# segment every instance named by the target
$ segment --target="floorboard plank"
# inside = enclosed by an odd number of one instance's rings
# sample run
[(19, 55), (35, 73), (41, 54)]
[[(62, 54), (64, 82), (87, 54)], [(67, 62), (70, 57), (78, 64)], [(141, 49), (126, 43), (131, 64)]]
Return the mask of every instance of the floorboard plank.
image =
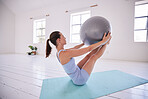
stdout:
[(32, 95), (22, 91), (14, 88), (8, 85), (3, 85), (1, 82), (0, 85), (0, 99), (39, 99), (39, 97), (35, 96)]
[(0, 83), (4, 85), (6, 85), (10, 87), (18, 90), (29, 94), (34, 96), (39, 97), (41, 89), (41, 87), (39, 87), (28, 84), (27, 83), (18, 81), (11, 79), (3, 77), (0, 77)]

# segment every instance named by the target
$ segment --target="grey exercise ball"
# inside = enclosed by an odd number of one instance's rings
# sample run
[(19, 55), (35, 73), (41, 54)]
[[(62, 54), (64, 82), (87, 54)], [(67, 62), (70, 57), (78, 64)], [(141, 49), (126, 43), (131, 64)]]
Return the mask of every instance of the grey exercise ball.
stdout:
[(93, 17), (92, 17), (86, 20), (82, 25), (80, 31), (80, 37), (84, 44), (89, 45), (96, 43), (102, 40), (105, 32), (106, 33), (108, 34), (108, 32), (111, 32), (111, 26), (108, 20), (100, 16), (95, 16)]

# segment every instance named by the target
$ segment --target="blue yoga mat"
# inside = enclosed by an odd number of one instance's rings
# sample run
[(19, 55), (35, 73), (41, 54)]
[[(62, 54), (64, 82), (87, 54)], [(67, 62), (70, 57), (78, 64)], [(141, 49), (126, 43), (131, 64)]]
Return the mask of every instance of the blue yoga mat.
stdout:
[(143, 84), (148, 83), (148, 80), (142, 78), (129, 74), (116, 70), (111, 70), (113, 71), (109, 71), (92, 73), (88, 81), (85, 85), (81, 86), (77, 86), (73, 84), (69, 77), (64, 77), (47, 79), (43, 80), (42, 88), (41, 90), (40, 99), (91, 99), (99, 97), (113, 93), (119, 91), (126, 89)]

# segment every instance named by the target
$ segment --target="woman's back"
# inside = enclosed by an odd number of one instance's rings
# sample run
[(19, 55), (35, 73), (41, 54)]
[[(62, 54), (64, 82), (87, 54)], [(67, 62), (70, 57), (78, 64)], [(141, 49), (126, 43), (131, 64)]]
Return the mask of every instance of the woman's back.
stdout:
[(67, 74), (69, 74), (74, 73), (78, 66), (75, 64), (75, 60), (76, 59), (72, 58), (67, 62), (68, 63), (62, 64), (59, 58), (59, 54), (63, 51), (67, 51), (63, 49), (61, 50), (57, 53), (57, 57), (59, 61), (63, 67)]
[(64, 52), (68, 51), (66, 49), (62, 49), (60, 50), (58, 51), (60, 52), (57, 52), (58, 59), (62, 65), (66, 64), (67, 63), (71, 60), (71, 58), (65, 57), (65, 53)]

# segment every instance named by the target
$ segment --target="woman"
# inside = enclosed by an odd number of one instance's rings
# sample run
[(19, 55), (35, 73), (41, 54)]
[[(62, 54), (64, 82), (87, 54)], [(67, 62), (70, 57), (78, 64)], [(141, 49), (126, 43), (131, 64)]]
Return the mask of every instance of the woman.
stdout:
[[(65, 71), (70, 77), (75, 85), (84, 85), (87, 81), (93, 69), (95, 63), (97, 59), (101, 57), (105, 50), (105, 49), (111, 38), (111, 33), (108, 33), (107, 37), (105, 32), (103, 39), (103, 40), (97, 43), (91, 45), (87, 47), (79, 49), (79, 48), (83, 46), (85, 44), (81, 44), (69, 49), (64, 49), (64, 45), (66, 44), (66, 39), (63, 35), (63, 34), (58, 31), (55, 31), (50, 34), (50, 38), (47, 40), (46, 47), (46, 58), (50, 55), (52, 47), (49, 45), (49, 41), (56, 46), (57, 52), (57, 57), (59, 61), (62, 65)], [(73, 57), (75, 57), (88, 53), (89, 51), (90, 53), (83, 58), (76, 66), (75, 61)]]

